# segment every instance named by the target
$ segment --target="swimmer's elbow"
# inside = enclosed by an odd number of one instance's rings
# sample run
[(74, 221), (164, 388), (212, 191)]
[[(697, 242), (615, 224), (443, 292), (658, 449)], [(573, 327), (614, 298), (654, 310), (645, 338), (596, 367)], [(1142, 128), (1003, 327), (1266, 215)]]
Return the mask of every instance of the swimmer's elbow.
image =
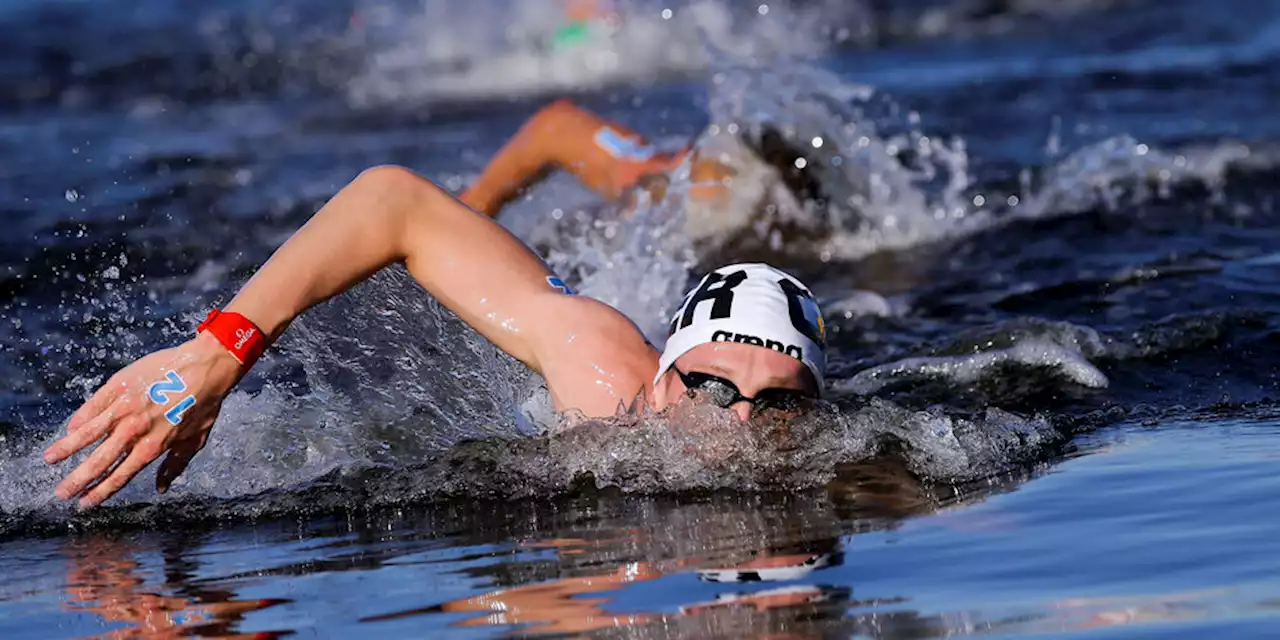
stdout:
[(405, 197), (420, 197), (423, 191), (442, 191), (439, 187), (429, 180), (407, 168), (395, 165), (378, 165), (365, 170), (352, 182), (353, 186), (383, 201), (396, 202)]
[(399, 244), (406, 239), (412, 229), (420, 224), (423, 218), (429, 218), (440, 212), (442, 207), (461, 206), (442, 188), (430, 180), (404, 167), (393, 165), (379, 165), (365, 170), (352, 182), (350, 189), (356, 191), (362, 201), (368, 203), (360, 213), (365, 224), (376, 226)]
[(554, 128), (557, 124), (580, 117), (585, 113), (582, 109), (567, 99), (562, 98), (556, 100), (539, 110), (529, 121), (530, 127), (536, 129)]

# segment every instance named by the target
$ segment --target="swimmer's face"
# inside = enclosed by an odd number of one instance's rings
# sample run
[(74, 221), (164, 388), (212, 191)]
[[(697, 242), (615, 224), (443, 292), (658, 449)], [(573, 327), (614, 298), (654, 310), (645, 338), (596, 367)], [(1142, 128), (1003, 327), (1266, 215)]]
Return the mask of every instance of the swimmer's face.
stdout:
[(670, 374), (681, 380), (691, 401), (724, 406), (726, 402), (737, 400), (725, 407), (745, 422), (753, 416), (768, 412), (778, 417), (793, 417), (808, 410), (817, 394), (816, 385), (812, 375), (800, 361), (772, 349), (740, 343), (717, 342), (697, 346), (677, 359)]

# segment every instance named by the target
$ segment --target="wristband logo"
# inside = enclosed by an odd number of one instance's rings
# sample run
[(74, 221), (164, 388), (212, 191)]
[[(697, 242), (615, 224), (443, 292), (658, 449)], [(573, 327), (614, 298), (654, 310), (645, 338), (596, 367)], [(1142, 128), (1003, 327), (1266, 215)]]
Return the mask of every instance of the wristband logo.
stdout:
[[(166, 379), (154, 383), (148, 388), (147, 395), (151, 402), (161, 406), (168, 404), (170, 394), (179, 394), (187, 390), (187, 384), (176, 371), (171, 370), (166, 373)], [(193, 394), (188, 396), (172, 407), (165, 414), (166, 420), (175, 426), (181, 423), (184, 413), (197, 403)]]
[(251, 339), (253, 338), (256, 333), (256, 329), (249, 328), (251, 329), (236, 329), (235, 334), (237, 340), (234, 344), (234, 349), (238, 351), (243, 349), (245, 344)]

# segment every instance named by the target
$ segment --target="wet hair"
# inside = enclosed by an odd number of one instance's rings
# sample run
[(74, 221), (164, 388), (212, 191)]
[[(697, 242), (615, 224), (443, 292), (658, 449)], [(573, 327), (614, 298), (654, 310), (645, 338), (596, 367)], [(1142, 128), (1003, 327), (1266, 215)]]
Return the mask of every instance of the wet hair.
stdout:
[[(764, 162), (779, 171), (783, 183), (801, 202), (814, 201), (820, 205), (825, 203), (826, 197), (820, 180), (817, 175), (818, 160), (807, 156), (798, 145), (790, 140), (775, 126), (767, 124), (761, 126), (758, 135), (743, 135), (743, 141)], [(797, 165), (797, 160), (803, 160), (803, 167)]]

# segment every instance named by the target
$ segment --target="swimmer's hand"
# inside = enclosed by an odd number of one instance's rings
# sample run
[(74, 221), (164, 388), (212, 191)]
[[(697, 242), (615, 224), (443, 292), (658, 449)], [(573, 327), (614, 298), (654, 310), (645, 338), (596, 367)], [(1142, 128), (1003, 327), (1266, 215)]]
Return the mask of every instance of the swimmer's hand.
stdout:
[(242, 367), (211, 334), (201, 333), (184, 344), (143, 357), (112, 376), (69, 420), (66, 435), (44, 451), (44, 460), (54, 465), (97, 442), (96, 449), (57, 486), (55, 494), (64, 501), (78, 496), (81, 509), (96, 506), (123, 488), (138, 472), (168, 451), (156, 477), (156, 488), (162, 494), (204, 446), (223, 400), (242, 375)]

